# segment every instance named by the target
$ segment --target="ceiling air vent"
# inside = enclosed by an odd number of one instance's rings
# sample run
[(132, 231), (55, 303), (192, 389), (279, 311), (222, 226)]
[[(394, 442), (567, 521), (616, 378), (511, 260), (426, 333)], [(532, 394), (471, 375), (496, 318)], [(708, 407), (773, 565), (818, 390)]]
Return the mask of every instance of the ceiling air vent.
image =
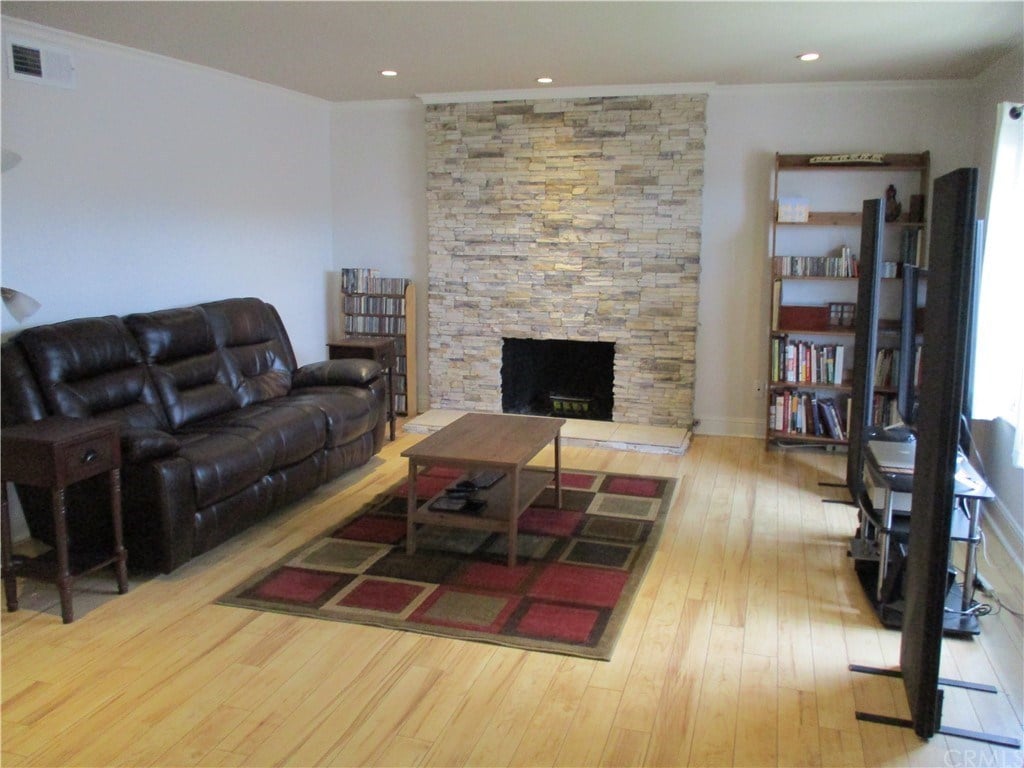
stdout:
[(75, 72), (71, 55), (69, 52), (22, 40), (8, 40), (7, 49), (8, 73), (11, 78), (42, 83), (67, 88), (75, 88)]

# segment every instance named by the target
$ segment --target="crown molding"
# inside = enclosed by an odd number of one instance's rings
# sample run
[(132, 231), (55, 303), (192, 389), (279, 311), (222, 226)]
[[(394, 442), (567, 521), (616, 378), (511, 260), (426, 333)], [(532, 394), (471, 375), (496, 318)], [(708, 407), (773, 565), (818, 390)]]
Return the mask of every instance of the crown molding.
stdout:
[(525, 89), (416, 94), (418, 98), (426, 105), (443, 104), (511, 101), (524, 101), (587, 98), (698, 94), (706, 94), (713, 87), (714, 83), (666, 83), (662, 84), (640, 84), (626, 85), (543, 87)]

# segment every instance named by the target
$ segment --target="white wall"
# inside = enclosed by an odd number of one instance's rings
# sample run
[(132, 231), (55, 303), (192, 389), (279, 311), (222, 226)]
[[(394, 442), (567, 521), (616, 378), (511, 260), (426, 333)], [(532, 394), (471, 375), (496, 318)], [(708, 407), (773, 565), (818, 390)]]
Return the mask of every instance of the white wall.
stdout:
[(753, 381), (767, 378), (767, 337), (769, 302), (768, 253), (772, 187), (771, 176), (775, 152), (797, 153), (882, 152), (931, 152), (932, 178), (961, 166), (974, 164), (975, 118), (970, 84), (902, 84), (717, 87), (709, 94), (708, 109), (695, 411), (700, 433), (764, 436), (765, 400), (753, 392)]
[[(427, 240), (425, 107), (418, 99), (336, 103), (331, 114), (331, 172), (332, 178), (333, 268), (366, 267), (380, 269), (382, 276), (411, 278), (417, 287), (418, 411), (426, 409), (428, 403), (427, 332)], [(332, 283), (330, 302), (334, 332), (340, 332), (337, 280)]]
[[(327, 333), (324, 283), (331, 266), (330, 105), (325, 102), (210, 70), (5, 19), (4, 33), (60, 46), (73, 54), (78, 86), (73, 91), (1, 77), (3, 146), (22, 155), (21, 163), (2, 175), (2, 283), (34, 296), (44, 305), (25, 325), (42, 324), (75, 317), (152, 310), (235, 296), (258, 296), (272, 302), (281, 313), (301, 363), (323, 358)], [(8, 333), (21, 328), (4, 311), (1, 329)]]

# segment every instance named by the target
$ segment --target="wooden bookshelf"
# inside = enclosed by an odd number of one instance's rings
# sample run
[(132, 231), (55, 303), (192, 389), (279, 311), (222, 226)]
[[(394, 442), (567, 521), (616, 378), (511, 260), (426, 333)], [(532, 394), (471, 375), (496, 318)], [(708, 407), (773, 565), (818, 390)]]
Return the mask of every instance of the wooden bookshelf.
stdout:
[[(819, 162), (823, 155), (779, 153), (775, 155), (770, 248), (771, 312), (768, 338), (769, 360), (766, 393), (766, 443), (842, 446), (848, 442), (843, 438), (815, 433), (807, 411), (801, 418), (784, 413), (781, 430), (776, 411), (781, 397), (788, 395), (787, 403), (800, 403), (804, 393), (834, 401), (841, 422), (846, 417), (856, 332), (852, 324), (838, 325), (831, 322), (828, 305), (856, 303), (859, 245), (863, 199), (884, 198), (889, 184), (895, 185), (902, 209), (899, 215), (885, 223), (886, 261), (924, 264), (923, 247), (928, 226), (923, 212), (929, 185), (930, 154), (926, 153), (851, 153), (852, 162)], [(778, 372), (778, 347), (789, 342), (819, 348), (843, 346), (842, 363), (845, 370), (838, 374), (838, 383), (823, 379), (820, 372), (795, 381)], [(884, 334), (899, 328), (897, 323), (883, 321), (878, 330)], [(780, 221), (779, 207), (786, 208), (787, 218), (804, 218), (797, 221)], [(878, 397), (891, 397), (892, 387), (874, 390)], [(911, 197), (921, 195), (922, 206), (911, 206)], [(889, 285), (899, 282), (883, 275)], [(909, 209), (916, 207), (913, 220)]]
[(389, 337), (394, 339), (396, 359), (393, 376), (395, 410), (399, 415), (412, 416), (417, 414), (416, 306), (415, 284), (407, 278), (381, 277), (376, 269), (356, 268), (341, 269), (341, 295), (342, 331), (349, 336)]

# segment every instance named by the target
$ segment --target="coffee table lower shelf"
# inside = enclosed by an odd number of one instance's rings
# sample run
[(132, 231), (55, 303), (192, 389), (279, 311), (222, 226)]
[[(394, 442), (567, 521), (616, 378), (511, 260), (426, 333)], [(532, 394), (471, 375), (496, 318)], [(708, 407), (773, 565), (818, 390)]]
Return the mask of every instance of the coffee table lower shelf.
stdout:
[(416, 549), (415, 528), (417, 524), (505, 533), (508, 537), (508, 564), (511, 568), (516, 563), (518, 518), (555, 478), (552, 471), (528, 468), (520, 471), (518, 493), (515, 486), (515, 473), (510, 471), (490, 488), (478, 491), (474, 497), (486, 501), (486, 506), (478, 513), (469, 513), (434, 511), (429, 508), (431, 503), (445, 495), (443, 491), (410, 512), (408, 523), (407, 552), (414, 555)]

